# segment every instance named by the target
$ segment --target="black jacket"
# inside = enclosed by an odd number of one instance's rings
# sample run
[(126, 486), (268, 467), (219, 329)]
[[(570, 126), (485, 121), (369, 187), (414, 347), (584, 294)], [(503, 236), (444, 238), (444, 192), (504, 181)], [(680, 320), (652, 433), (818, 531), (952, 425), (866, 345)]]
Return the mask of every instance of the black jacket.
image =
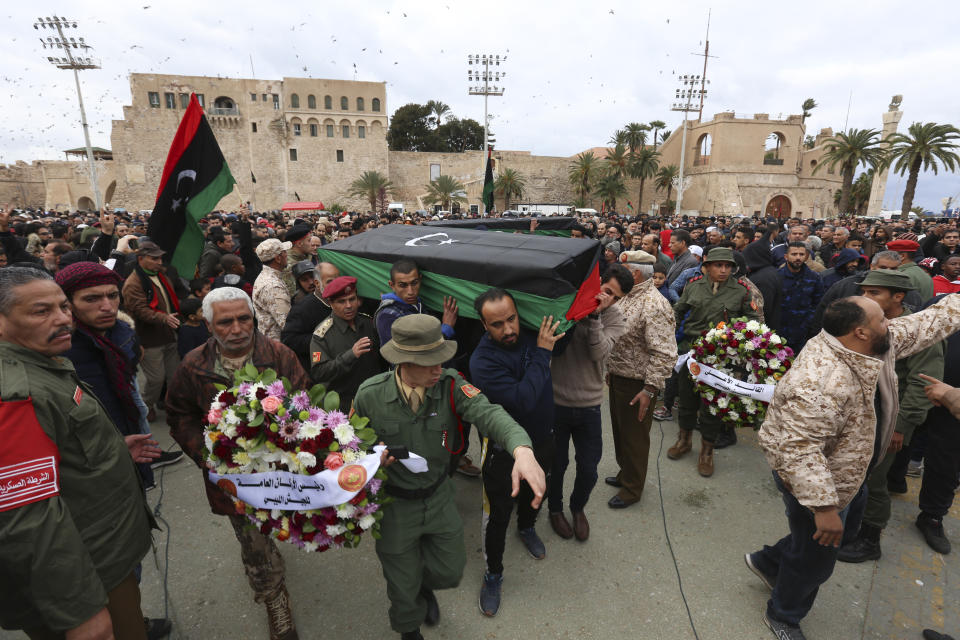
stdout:
[(291, 308), (281, 333), (281, 342), (295, 353), (307, 372), (311, 371), (310, 345), (313, 333), (317, 326), (331, 314), (331, 308), (316, 295), (310, 295)]
[(776, 332), (780, 330), (780, 312), (782, 300), (782, 286), (774, 262), (768, 242), (762, 239), (748, 245), (742, 252), (748, 271), (747, 276), (762, 293), (764, 301), (764, 318), (767, 325)]
[[(820, 301), (810, 325), (808, 334), (811, 338), (822, 330), (822, 320), (825, 309), (833, 301), (844, 297), (860, 295), (859, 285), (869, 272), (869, 270), (859, 272), (838, 281), (828, 288)], [(908, 291), (902, 303), (913, 312), (919, 311), (924, 302), (916, 290)]]

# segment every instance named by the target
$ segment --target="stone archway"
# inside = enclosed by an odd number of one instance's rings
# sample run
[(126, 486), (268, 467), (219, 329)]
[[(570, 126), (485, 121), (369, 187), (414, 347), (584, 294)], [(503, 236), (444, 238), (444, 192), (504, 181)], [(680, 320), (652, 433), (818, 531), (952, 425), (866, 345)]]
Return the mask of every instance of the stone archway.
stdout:
[(96, 211), (96, 206), (94, 202), (91, 198), (86, 196), (83, 196), (78, 199), (77, 208), (80, 211)]
[(770, 199), (766, 205), (765, 216), (772, 216), (778, 219), (789, 218), (792, 211), (792, 204), (790, 198), (781, 194)]

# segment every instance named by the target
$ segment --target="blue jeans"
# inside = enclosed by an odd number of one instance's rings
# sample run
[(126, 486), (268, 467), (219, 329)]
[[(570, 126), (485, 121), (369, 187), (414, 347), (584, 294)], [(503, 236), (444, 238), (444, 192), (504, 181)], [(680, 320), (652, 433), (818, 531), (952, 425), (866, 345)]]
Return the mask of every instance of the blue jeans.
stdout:
[[(772, 475), (785, 503), (790, 533), (772, 546), (767, 546), (751, 555), (753, 562), (761, 571), (776, 578), (776, 583), (767, 606), (767, 615), (778, 621), (797, 626), (812, 607), (820, 586), (826, 582), (832, 574), (837, 560), (837, 548), (822, 546), (812, 538), (816, 530), (814, 513), (799, 503), (785, 487), (775, 471)], [(844, 523), (843, 544), (853, 541), (858, 533), (866, 502), (866, 488), (864, 484), (849, 505), (838, 513)]]
[(548, 492), (548, 508), (551, 513), (563, 512), (563, 481), (565, 472), (569, 464), (569, 444), (572, 437), (575, 451), (576, 476), (572, 493), (570, 497), (570, 510), (576, 512), (582, 512), (598, 479), (597, 468), (602, 455), (602, 438), (600, 406), (576, 408), (556, 405), (554, 434), (555, 446), (551, 474), (551, 481)]

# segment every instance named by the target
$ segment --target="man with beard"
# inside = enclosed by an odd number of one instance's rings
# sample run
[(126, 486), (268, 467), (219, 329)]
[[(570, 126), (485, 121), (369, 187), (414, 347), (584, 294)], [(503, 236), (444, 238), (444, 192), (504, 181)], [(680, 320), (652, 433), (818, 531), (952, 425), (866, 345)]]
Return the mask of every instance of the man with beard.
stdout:
[(294, 640), (298, 638), (284, 581), (284, 561), (271, 538), (250, 526), (247, 517), (238, 514), (229, 495), (208, 480), (204, 458), (203, 425), (213, 397), (219, 392), (217, 385), (231, 386), (235, 372), (249, 364), (261, 372), (268, 368), (275, 371), (278, 378), (288, 378), (292, 389), (308, 389), (312, 384), (291, 349), (255, 330), (253, 304), (245, 292), (233, 287), (224, 287), (213, 291), (203, 299), (203, 316), (212, 336), (204, 345), (193, 350), (182, 360), (167, 394), (167, 421), (171, 428), (171, 434), (202, 471), (208, 502), (214, 514), (227, 515), (240, 546), (242, 560), (256, 602), (266, 603), (271, 640)]
[[(642, 236), (639, 249), (655, 257), (658, 264), (662, 264), (668, 271), (673, 265), (674, 261), (660, 250), (660, 238), (658, 234), (649, 233)], [(632, 251), (637, 249), (631, 246)]]
[(807, 340), (809, 324), (825, 290), (821, 278), (805, 264), (809, 254), (806, 245), (800, 241), (790, 241), (785, 254), (785, 263), (778, 271), (782, 292), (782, 307), (779, 334), (795, 352), (800, 352)]
[(312, 367), (310, 373), (312, 380), (337, 393), (340, 398), (340, 410), (346, 413), (351, 409), (353, 399), (360, 384), (367, 379), (386, 370), (380, 357), (376, 330), (369, 315), (359, 313), (360, 302), (356, 290), (356, 277), (342, 276), (335, 279), (324, 288), (322, 295), (330, 306), (332, 314), (317, 326), (310, 345)]
[[(936, 343), (908, 357), (896, 360), (895, 370), (897, 375), (899, 407), (895, 428), (887, 453), (870, 471), (867, 480), (867, 501), (862, 523), (856, 539), (840, 548), (838, 560), (855, 563), (881, 558), (880, 537), (890, 518), (891, 510), (887, 476), (899, 450), (909, 447), (913, 433), (924, 421), (931, 405), (924, 392), (924, 383), (919, 374), (940, 377), (943, 371), (943, 345)], [(901, 272), (879, 269), (870, 272), (860, 285), (861, 295), (874, 301), (880, 306), (888, 320), (909, 315), (911, 311), (902, 304), (906, 292), (913, 288), (910, 278)]]
[(773, 591), (763, 618), (778, 639), (802, 640), (804, 636), (798, 625), (813, 605), (818, 589), (832, 574), (841, 542), (858, 529), (866, 496), (862, 486), (871, 462), (882, 459), (892, 438), (899, 408), (895, 361), (921, 351), (960, 329), (960, 296), (946, 296), (943, 301), (919, 313), (888, 320), (879, 304), (859, 295), (834, 301), (824, 314), (823, 331), (810, 340), (777, 386), (758, 437), (786, 506), (790, 533), (778, 542), (744, 557), (749, 568)]
[(854, 274), (859, 268), (864, 258), (857, 250), (846, 248), (841, 250), (834, 260), (833, 267), (824, 271), (820, 275), (824, 285), (825, 290), (829, 290), (831, 286), (837, 282)]
[[(513, 296), (503, 289), (493, 288), (477, 297), (474, 307), (486, 331), (470, 359), (471, 377), (491, 402), (501, 405), (524, 429), (532, 442), (537, 464), (547, 472), (547, 485), (553, 457), (554, 402), (550, 364), (554, 346), (565, 334), (555, 335), (558, 324), (551, 316), (542, 318), (538, 334), (520, 330), (519, 314)], [(486, 442), (484, 448), (482, 468), (484, 511), (482, 528), (483, 546), (487, 566), (480, 595), (480, 609), (484, 615), (495, 616), (500, 605), (505, 539), (512, 511), (516, 502), (518, 533), (529, 553), (536, 559), (544, 559), (547, 550), (534, 529), (540, 505), (532, 506), (533, 493), (530, 485), (523, 485), (518, 496), (511, 492), (511, 470), (514, 464), (511, 452), (494, 443)]]

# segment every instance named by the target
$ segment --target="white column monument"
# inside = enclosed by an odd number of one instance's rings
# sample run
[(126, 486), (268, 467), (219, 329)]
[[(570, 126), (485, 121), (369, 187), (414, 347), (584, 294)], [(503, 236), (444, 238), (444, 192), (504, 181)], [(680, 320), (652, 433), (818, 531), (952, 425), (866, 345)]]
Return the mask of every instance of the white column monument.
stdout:
[[(867, 216), (878, 216), (883, 207), (883, 203), (889, 170), (885, 169), (880, 173), (874, 176), (867, 212)], [(883, 139), (896, 132), (903, 113), (899, 109), (902, 99), (902, 95), (893, 95), (888, 111), (882, 115), (883, 122), (882, 135)]]

